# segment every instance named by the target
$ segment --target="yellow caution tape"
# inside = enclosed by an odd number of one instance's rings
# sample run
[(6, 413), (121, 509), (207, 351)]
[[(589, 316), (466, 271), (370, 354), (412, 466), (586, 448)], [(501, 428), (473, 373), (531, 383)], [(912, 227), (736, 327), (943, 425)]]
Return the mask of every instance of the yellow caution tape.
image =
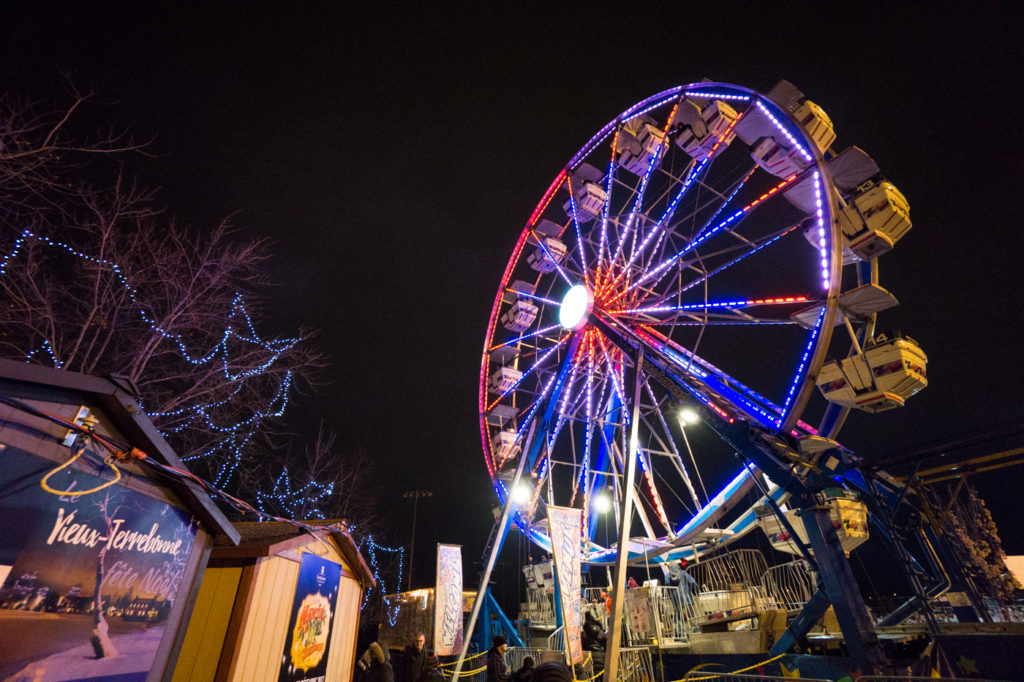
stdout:
[(785, 656), (787, 654), (780, 654), (774, 657), (734, 671), (721, 673), (699, 677), (689, 677), (683, 678), (673, 682), (693, 682), (716, 679), (727, 675), (743, 673), (744, 672), (775, 661)]

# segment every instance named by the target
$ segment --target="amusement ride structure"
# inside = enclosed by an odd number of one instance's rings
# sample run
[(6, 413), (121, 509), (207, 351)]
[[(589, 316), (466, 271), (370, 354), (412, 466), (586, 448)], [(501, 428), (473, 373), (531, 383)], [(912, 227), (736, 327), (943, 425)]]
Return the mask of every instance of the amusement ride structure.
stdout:
[[(626, 564), (662, 567), (665, 575), (724, 548), (760, 526), (776, 547), (802, 557), (813, 578), (813, 593), (770, 648), (773, 654), (789, 652), (832, 605), (849, 656), (868, 669), (884, 670), (887, 661), (874, 626), (899, 623), (915, 612), (930, 620), (929, 603), (944, 592), (963, 594), (961, 620), (974, 620), (976, 598), (951, 565), (924, 502), (885, 472), (869, 471), (836, 439), (850, 410), (877, 412), (895, 408), (927, 385), (925, 354), (911, 338), (879, 332), (875, 318), (898, 301), (881, 283), (879, 261), (911, 229), (907, 201), (862, 149), (837, 147), (833, 125), (823, 110), (785, 80), (765, 94), (731, 84), (702, 82), (672, 88), (635, 104), (598, 131), (556, 176), (525, 224), (504, 273), (491, 311), (480, 370), (479, 411), (485, 462), (504, 509), (485, 579), (512, 522), (539, 547), (550, 550), (545, 505), (582, 508), (582, 559), (592, 567), (616, 564), (614, 594), (623, 594)], [(867, 537), (869, 524), (890, 546), (915, 593), (910, 601), (873, 624), (845, 557)], [(617, 648), (622, 599), (616, 599), (608, 650)], [(613, 654), (605, 673), (615, 675)]]

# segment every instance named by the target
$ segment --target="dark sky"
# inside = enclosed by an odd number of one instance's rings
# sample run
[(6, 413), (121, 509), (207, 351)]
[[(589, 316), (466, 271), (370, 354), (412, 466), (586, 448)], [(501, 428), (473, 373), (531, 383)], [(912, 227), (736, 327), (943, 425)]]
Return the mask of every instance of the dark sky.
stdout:
[[(338, 433), (341, 448), (368, 447), (380, 461), (378, 482), (400, 539), (408, 532), (412, 506), (399, 496), (410, 488), (430, 489), (436, 496), (420, 505), (418, 583), (429, 581), (433, 541), (463, 543), (468, 560), (478, 557), (490, 526), (492, 494), (479, 444), (476, 399), (479, 360), (492, 299), (519, 231), (552, 178), (590, 135), (628, 106), (658, 91), (706, 77), (766, 91), (781, 77), (790, 80), (829, 113), (838, 134), (837, 149), (853, 143), (869, 152), (910, 201), (914, 229), (882, 263), (882, 282), (902, 303), (884, 315), (881, 328), (902, 330), (919, 341), (929, 356), (929, 387), (900, 411), (851, 417), (839, 439), (869, 460), (891, 456), (956, 436), (1024, 422), (1021, 267), (1024, 172), (1021, 81), (1022, 47), (1011, 29), (1024, 24), (1018, 3), (966, 3), (954, 8), (929, 3), (678, 3), (655, 4), (551, 3), (201, 3), (7, 2), (0, 5), (0, 84), (5, 91), (48, 97), (58, 92), (61, 69), (98, 94), (97, 122), (129, 128), (160, 156), (136, 163), (135, 172), (160, 187), (171, 210), (195, 226), (211, 226), (232, 212), (254, 232), (278, 240), (270, 326), (283, 333), (301, 324), (321, 329), (320, 342), (335, 361), (318, 407)], [(1024, 553), (1024, 529), (1015, 528), (1020, 471), (981, 481), (1011, 553)]]

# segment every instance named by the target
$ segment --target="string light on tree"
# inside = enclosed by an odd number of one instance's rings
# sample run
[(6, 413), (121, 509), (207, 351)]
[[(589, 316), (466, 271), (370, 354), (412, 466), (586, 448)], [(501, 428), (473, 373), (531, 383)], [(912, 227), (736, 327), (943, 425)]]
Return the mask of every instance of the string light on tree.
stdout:
[(364, 595), (363, 602), (361, 608), (365, 608), (373, 591), (378, 589), (385, 606), (387, 618), (390, 626), (396, 625), (400, 604), (397, 603), (393, 606), (387, 595), (391, 592), (381, 570), (381, 560), (377, 553), (381, 552), (393, 554), (397, 552), (399, 556), (399, 570), (394, 590), (396, 594), (402, 582), (404, 563), (404, 548), (400, 547), (396, 548), (385, 547), (376, 543), (368, 533), (359, 544), (359, 550), (368, 556), (370, 565), (374, 575), (375, 586), (368, 589)]
[(256, 492), (257, 507), (263, 512), (268, 513), (268, 505), (272, 504), (286, 512), (289, 517), (293, 518), (297, 517), (323, 519), (325, 515), (319, 505), (328, 500), (334, 491), (334, 483), (322, 484), (312, 480), (300, 487), (293, 490), (288, 474), (288, 468), (285, 466), (276, 480), (273, 488), (268, 494), (261, 491)]
[[(219, 455), (228, 455), (217, 471), (214, 480), (216, 485), (223, 486), (230, 480), (241, 463), (244, 450), (265, 419), (280, 417), (284, 414), (293, 377), (289, 370), (284, 373), (273, 396), (262, 407), (250, 410), (247, 416), (226, 421), (219, 420), (216, 415), (247, 387), (246, 381), (265, 377), (282, 355), (299, 344), (300, 338), (266, 339), (257, 334), (241, 294), (235, 293), (220, 338), (208, 350), (198, 352), (190, 347), (180, 335), (170, 332), (158, 323), (155, 315), (140, 302), (136, 289), (116, 262), (85, 253), (66, 243), (26, 229), (19, 234), (11, 250), (0, 257), (0, 279), (6, 275), (13, 260), (23, 253), (30, 242), (82, 260), (110, 273), (126, 295), (133, 309), (148, 328), (173, 347), (178, 357), (193, 366), (216, 365), (221, 376), (235, 388), (219, 400), (188, 405), (170, 411), (148, 411), (147, 416), (162, 421), (162, 435), (179, 433), (193, 426), (221, 436), (202, 452), (183, 458), (188, 461)], [(57, 369), (64, 365), (55, 346), (55, 340), (47, 338), (25, 355), (28, 362), (44, 353)], [(266, 358), (255, 365), (246, 365), (244, 369), (232, 370), (232, 360), (254, 352), (267, 353)]]

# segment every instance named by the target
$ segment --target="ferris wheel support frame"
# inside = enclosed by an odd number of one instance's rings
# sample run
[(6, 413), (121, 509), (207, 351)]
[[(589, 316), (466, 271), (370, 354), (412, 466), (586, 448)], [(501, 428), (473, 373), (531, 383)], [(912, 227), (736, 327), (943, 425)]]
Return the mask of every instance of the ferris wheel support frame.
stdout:
[[(821, 465), (808, 467), (819, 471), (805, 477), (796, 476), (796, 465), (802, 458), (785, 443), (783, 430), (773, 433), (753, 423), (746, 425), (719, 422), (715, 429), (722, 438), (751, 465), (758, 468), (791, 494), (791, 505), (796, 507), (808, 531), (808, 539), (818, 567), (819, 581), (814, 596), (771, 650), (773, 654), (786, 652), (818, 621), (830, 604), (834, 607), (835, 613), (851, 656), (864, 660), (877, 669), (884, 665), (885, 659), (862, 596), (829, 515), (828, 508), (819, 504), (814, 494), (835, 483), (832, 477), (844, 475), (853, 464), (840, 449), (829, 452)], [(614, 321), (595, 316), (595, 322), (614, 344), (629, 355), (635, 354), (635, 371), (640, 377), (646, 344), (640, 339), (633, 339), (640, 347), (635, 350)], [(667, 363), (658, 362), (655, 355), (651, 361), (662, 370), (662, 375), (688, 393), (695, 389)], [(618, 594), (613, 594), (612, 632), (609, 639), (610, 665), (615, 666), (617, 618), (622, 615), (614, 610)], [(620, 551), (616, 564), (616, 593), (624, 588), (624, 571), (619, 569), (619, 563), (625, 564), (625, 553)], [(624, 509), (619, 538), (629, 537), (629, 520)], [(632, 471), (633, 455), (631, 451), (627, 475)], [(773, 504), (773, 509), (785, 523), (785, 518)], [(633, 422), (631, 438), (635, 438), (636, 422)]]
[[(635, 385), (633, 396), (632, 414), (629, 444), (625, 459), (625, 464), (622, 507), (620, 522), (619, 537), (629, 539), (632, 522), (633, 501), (637, 453), (639, 446), (638, 434), (639, 429), (640, 404), (642, 392), (644, 350), (641, 346), (635, 357), (634, 362)], [(616, 558), (614, 576), (614, 589), (612, 595), (611, 622), (605, 666), (605, 680), (617, 680), (618, 656), (622, 632), (622, 616), (625, 600), (626, 570), (628, 551), (621, 551), (621, 540), (620, 549)]]

